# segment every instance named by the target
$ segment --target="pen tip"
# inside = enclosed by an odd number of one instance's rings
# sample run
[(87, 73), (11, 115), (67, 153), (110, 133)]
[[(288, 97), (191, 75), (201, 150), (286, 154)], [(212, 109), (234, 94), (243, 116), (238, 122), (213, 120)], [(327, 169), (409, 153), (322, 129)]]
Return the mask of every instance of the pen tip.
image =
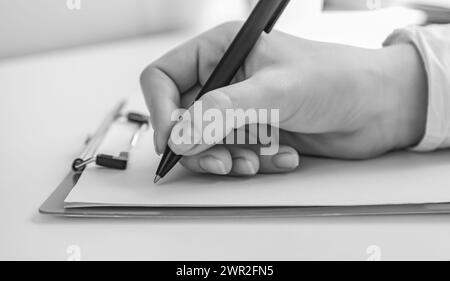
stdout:
[(156, 175), (154, 179), (154, 183), (156, 183), (162, 178), (158, 175)]

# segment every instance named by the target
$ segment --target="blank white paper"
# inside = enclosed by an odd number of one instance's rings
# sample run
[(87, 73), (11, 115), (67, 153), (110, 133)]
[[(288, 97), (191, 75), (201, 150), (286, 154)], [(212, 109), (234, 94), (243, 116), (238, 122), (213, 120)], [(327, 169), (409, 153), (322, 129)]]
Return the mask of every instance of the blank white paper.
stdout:
[[(394, 153), (374, 160), (360, 161), (345, 161), (302, 157), (300, 167), (294, 173), (275, 175), (261, 175), (246, 178), (239, 177), (202, 175), (189, 172), (179, 165), (158, 184), (153, 183), (154, 174), (160, 157), (156, 155), (153, 148), (152, 131), (148, 130), (141, 139), (136, 149), (131, 153), (128, 169), (124, 171), (114, 170), (92, 166), (87, 168), (65, 201), (66, 207), (99, 206), (115, 206), (190, 207), (277, 206), (344, 206), (450, 202), (450, 151), (440, 151), (428, 154), (405, 152)], [(125, 147), (135, 127), (129, 124), (119, 123), (112, 128), (99, 152), (117, 153)]]

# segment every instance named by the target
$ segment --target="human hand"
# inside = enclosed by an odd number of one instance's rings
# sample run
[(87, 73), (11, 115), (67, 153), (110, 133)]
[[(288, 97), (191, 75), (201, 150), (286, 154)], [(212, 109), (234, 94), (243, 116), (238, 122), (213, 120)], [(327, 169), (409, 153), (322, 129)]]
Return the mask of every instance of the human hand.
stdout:
[(167, 142), (175, 153), (185, 155), (180, 162), (187, 168), (196, 172), (219, 174), (250, 175), (261, 173), (288, 172), (299, 166), (299, 151), (301, 154), (348, 159), (368, 159), (393, 150), (407, 148), (419, 142), (425, 130), (427, 99), (426, 75), (420, 58), (414, 47), (408, 44), (373, 50), (305, 40), (276, 31), (262, 36), (233, 81), (232, 85), (205, 94), (200, 100), (204, 111), (212, 108), (225, 109), (279, 109), (280, 147), (276, 155), (259, 155), (260, 145), (190, 144), (177, 145), (169, 137), (173, 129), (179, 131), (184, 126), (191, 128), (200, 125), (195, 122), (171, 122), (172, 113), (179, 108), (186, 108), (192, 113), (194, 107), (190, 106), (201, 87), (206, 81), (240, 27), (240, 23), (228, 23), (215, 28), (174, 49), (147, 67), (141, 75), (141, 85), (152, 120), (156, 152), (162, 153)]

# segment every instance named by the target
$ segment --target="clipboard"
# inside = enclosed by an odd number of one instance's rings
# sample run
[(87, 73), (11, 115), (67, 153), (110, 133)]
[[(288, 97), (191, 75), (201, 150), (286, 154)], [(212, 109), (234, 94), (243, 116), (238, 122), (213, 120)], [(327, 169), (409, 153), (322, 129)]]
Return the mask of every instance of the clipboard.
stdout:
[(193, 208), (181, 207), (166, 207), (162, 208), (150, 207), (138, 207), (134, 208), (126, 207), (100, 207), (78, 208), (64, 208), (64, 200), (75, 185), (81, 173), (70, 171), (57, 188), (42, 205), (39, 210), (41, 214), (69, 217), (114, 218), (136, 218), (140, 217), (155, 218), (193, 219), (198, 218), (276, 218), (299, 217), (342, 216), (394, 215), (440, 214), (450, 214), (450, 204), (444, 203), (434, 204), (379, 205), (373, 206), (358, 206), (344, 207), (340, 206), (296, 207), (250, 207), (246, 208), (238, 207), (217, 207), (213, 208), (207, 207), (197, 207)]
[(118, 218), (134, 218), (138, 217), (167, 219), (168, 218), (180, 219), (205, 218), (272, 218), (336, 216), (358, 216), (381, 215), (406, 215), (429, 214), (450, 214), (450, 203), (404, 204), (349, 206), (270, 207), (97, 207), (65, 208), (64, 201), (78, 181), (84, 170), (76, 165), (92, 157), (112, 124), (120, 114), (126, 102), (121, 100), (105, 118), (93, 136), (86, 143), (79, 157), (75, 159), (69, 172), (51, 195), (45, 201), (39, 209), (40, 214), (68, 217)]

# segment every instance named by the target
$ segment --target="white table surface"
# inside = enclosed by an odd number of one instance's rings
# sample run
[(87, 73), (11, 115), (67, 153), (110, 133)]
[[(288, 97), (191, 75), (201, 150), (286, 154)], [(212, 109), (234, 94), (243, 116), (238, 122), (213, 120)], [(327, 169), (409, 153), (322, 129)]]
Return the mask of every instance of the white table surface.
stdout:
[(231, 259), (246, 260), (346, 259), (365, 260), (371, 256), (367, 251), (369, 246), (376, 245), (382, 260), (411, 259), (429, 259), (450, 260), (450, 215), (361, 217), (217, 220), (89, 219), (59, 218), (38, 214), (38, 208), (66, 174), (73, 158), (77, 155), (87, 134), (95, 128), (105, 113), (120, 97), (139, 92), (138, 78), (141, 70), (151, 61), (168, 49), (187, 38), (188, 34), (173, 34), (144, 39), (51, 53), (0, 62), (0, 122), (1, 126), (0, 165), (0, 259), (40, 259), (67, 260), (70, 256), (67, 251), (70, 245), (75, 245), (79, 248), (82, 260), (112, 259), (189, 260), (227, 260)]

